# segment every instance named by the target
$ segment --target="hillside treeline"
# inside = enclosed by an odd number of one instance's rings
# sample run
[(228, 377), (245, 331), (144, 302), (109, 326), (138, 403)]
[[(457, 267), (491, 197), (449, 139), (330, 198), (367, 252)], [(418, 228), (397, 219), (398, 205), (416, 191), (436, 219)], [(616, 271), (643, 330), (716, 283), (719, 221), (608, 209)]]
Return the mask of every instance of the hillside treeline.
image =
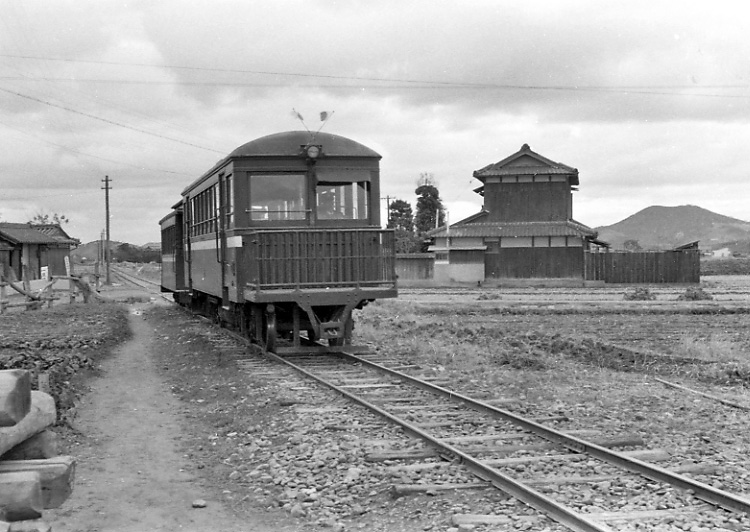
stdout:
[(160, 250), (158, 250), (143, 248), (124, 243), (112, 249), (112, 259), (117, 262), (133, 262), (138, 263), (161, 262)]

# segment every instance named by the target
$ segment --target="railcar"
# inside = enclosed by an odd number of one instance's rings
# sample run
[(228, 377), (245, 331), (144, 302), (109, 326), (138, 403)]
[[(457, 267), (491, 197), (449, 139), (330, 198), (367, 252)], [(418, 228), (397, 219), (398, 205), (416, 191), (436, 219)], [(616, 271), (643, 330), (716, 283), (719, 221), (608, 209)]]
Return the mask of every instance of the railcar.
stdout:
[(162, 291), (172, 292), (177, 302), (238, 329), (271, 352), (310, 350), (307, 340), (325, 340), (329, 349), (352, 345), (353, 311), (378, 298), (397, 297), (394, 231), (380, 228), (380, 154), (356, 141), (334, 134), (293, 131), (264, 136), (240, 146), (183, 190), (172, 211), (160, 221), (162, 236)]

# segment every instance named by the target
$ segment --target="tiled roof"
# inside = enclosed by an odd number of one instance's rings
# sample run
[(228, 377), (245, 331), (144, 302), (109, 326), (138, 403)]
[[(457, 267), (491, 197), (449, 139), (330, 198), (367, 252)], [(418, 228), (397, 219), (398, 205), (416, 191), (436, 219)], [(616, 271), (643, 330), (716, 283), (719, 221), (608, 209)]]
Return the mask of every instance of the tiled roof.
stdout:
[(560, 236), (595, 237), (598, 233), (587, 226), (573, 220), (553, 222), (514, 222), (473, 223), (451, 226), (449, 231), (442, 227), (430, 233), (434, 237), (444, 237), (448, 236), (452, 238), (469, 237), (519, 237), (542, 236)]
[(53, 237), (59, 237), (65, 239), (71, 239), (67, 233), (63, 230), (61, 226), (57, 224), (41, 224), (37, 225), (34, 225), (33, 228), (47, 235)]
[(515, 175), (548, 175), (546, 174), (571, 175), (570, 181), (571, 185), (578, 185), (578, 170), (565, 164), (553, 161), (531, 150), (528, 144), (524, 144), (519, 151), (504, 159), (496, 163), (491, 164), (474, 172), (473, 176), (483, 182), (488, 177)]
[(60, 227), (52, 224), (36, 226), (27, 224), (13, 223), (0, 223), (0, 236), (13, 243), (32, 244), (47, 244), (76, 243), (75, 239), (69, 238)]
[(498, 167), (495, 165), (491, 165), (475, 173), (481, 173), (481, 177), (495, 176), (518, 175), (559, 174), (566, 175), (576, 173), (576, 171), (569, 168), (544, 166), (524, 165), (519, 165), (507, 167)]

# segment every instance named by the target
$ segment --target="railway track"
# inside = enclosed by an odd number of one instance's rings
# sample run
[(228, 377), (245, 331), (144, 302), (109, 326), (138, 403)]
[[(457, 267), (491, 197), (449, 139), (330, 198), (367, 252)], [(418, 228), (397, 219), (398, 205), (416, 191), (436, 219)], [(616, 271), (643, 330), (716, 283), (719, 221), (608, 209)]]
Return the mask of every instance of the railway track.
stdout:
[(161, 294), (160, 283), (145, 278), (130, 274), (122, 268), (116, 267), (112, 267), (111, 270), (115, 277), (119, 279), (126, 284), (132, 286), (144, 289), (148, 292)]
[[(238, 361), (249, 372), (267, 371), (269, 376), (280, 369), (268, 369), (269, 359), (291, 368), (306, 379), (312, 379), (398, 425), (412, 440), (385, 440), (368, 442), (377, 450), (370, 453), (368, 460), (385, 463), (398, 476), (413, 479), (422, 471), (441, 469), (443, 481), (438, 484), (417, 480), (392, 485), (394, 496), (413, 492), (434, 493), (444, 490), (468, 489), (495, 490), (512, 496), (536, 511), (536, 515), (503, 513), (477, 515), (469, 512), (454, 517), (454, 524), (494, 525), (515, 523), (519, 518), (543, 526), (545, 530), (604, 531), (621, 530), (685, 530), (679, 527), (669, 528), (671, 522), (735, 523), (750, 529), (750, 500), (693, 479), (689, 475), (711, 474), (711, 469), (697, 464), (668, 469), (650, 463), (668, 458), (662, 451), (640, 449), (643, 443), (638, 435), (596, 435), (589, 431), (565, 432), (566, 418), (554, 415), (535, 419), (516, 415), (504, 407), (512, 404), (512, 398), (499, 404), (479, 401), (453, 391), (449, 382), (437, 382), (422, 373), (422, 368), (374, 354), (357, 356), (341, 353), (328, 355), (251, 358)], [(540, 468), (550, 473), (540, 476)]]
[[(638, 435), (597, 434), (591, 431), (567, 431), (565, 416), (520, 417), (509, 410), (514, 406), (512, 397), (504, 401), (480, 402), (456, 392), (449, 383), (424, 374), (421, 367), (374, 354), (356, 356), (343, 353), (309, 356), (286, 356), (246, 357), (243, 350), (223, 345), (247, 372), (283, 379), (288, 387), (304, 389), (311, 378), (402, 428), (412, 440), (378, 439), (367, 442), (373, 449), (367, 460), (384, 464), (400, 480), (391, 486), (394, 496), (417, 492), (434, 494), (446, 490), (472, 490), (495, 491), (498, 510), (491, 513), (466, 511), (453, 517), (455, 525), (507, 525), (520, 520), (547, 531), (566, 530), (598, 531), (623, 530), (689, 530), (684, 523), (708, 523), (704, 529), (750, 530), (750, 499), (720, 490), (690, 477), (713, 474), (712, 468), (696, 464), (666, 469), (650, 463), (669, 458), (663, 451), (641, 449), (643, 443)], [(524, 513), (502, 504), (506, 493), (529, 506)], [(152, 289), (159, 286), (118, 271), (118, 276), (135, 285)], [(418, 478), (424, 471), (442, 471), (440, 484)], [(290, 377), (278, 368), (282, 363), (300, 377)]]

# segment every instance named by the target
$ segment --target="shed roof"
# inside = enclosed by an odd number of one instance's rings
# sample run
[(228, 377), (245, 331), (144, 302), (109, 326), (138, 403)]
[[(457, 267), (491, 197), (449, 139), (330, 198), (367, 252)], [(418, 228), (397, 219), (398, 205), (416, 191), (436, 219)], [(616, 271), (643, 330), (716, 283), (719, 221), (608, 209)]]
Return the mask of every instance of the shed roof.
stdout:
[(50, 224), (36, 225), (17, 223), (0, 223), (0, 236), (10, 242), (16, 244), (74, 244), (79, 241), (72, 238), (57, 224)]
[(673, 249), (673, 251), (681, 251), (694, 250), (699, 249), (699, 240), (698, 240), (691, 242), (678, 246)]
[(519, 175), (557, 174), (570, 175), (570, 185), (579, 185), (578, 170), (565, 164), (553, 161), (531, 150), (528, 144), (523, 144), (520, 150), (500, 161), (484, 167), (474, 172), (473, 176), (484, 183), (487, 177)]
[(543, 236), (556, 236), (597, 237), (597, 232), (587, 226), (573, 220), (566, 221), (522, 222), (507, 222), (473, 223), (451, 226), (449, 232), (445, 226), (431, 232), (429, 236), (438, 237), (464, 238), (477, 237), (520, 237)]

